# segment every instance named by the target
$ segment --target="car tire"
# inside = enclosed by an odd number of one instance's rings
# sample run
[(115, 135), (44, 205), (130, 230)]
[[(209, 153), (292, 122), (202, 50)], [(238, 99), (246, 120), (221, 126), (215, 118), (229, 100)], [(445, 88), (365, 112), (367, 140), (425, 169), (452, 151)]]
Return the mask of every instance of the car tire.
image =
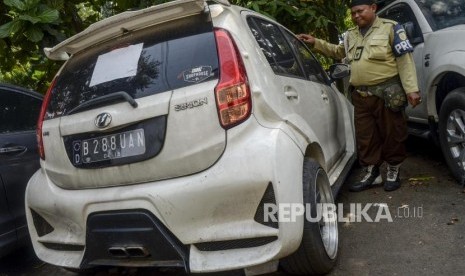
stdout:
[[(338, 244), (338, 229), (335, 209), (332, 217), (335, 218), (325, 223), (322, 218), (317, 222), (312, 222), (305, 218), (308, 216), (305, 213), (303, 234), (300, 246), (294, 253), (281, 261), (281, 268), (286, 272), (290, 274), (304, 275), (315, 274), (326, 274), (334, 267), (337, 258)], [(310, 204), (311, 218), (317, 218), (317, 209), (316, 207), (318, 203), (325, 203), (334, 204), (334, 201), (328, 177), (326, 173), (316, 161), (309, 158), (305, 158), (303, 168), (303, 201), (305, 205)]]
[(439, 139), (442, 152), (448, 166), (454, 177), (461, 183), (465, 176), (465, 159), (460, 156), (465, 156), (465, 87), (461, 87), (450, 92), (446, 97), (441, 106), (439, 117)]

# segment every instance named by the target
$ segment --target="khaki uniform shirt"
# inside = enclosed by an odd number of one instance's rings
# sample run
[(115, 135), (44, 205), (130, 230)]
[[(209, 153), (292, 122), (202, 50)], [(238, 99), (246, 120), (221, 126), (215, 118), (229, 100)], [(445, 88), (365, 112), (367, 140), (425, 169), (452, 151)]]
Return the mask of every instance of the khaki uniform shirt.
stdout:
[[(360, 32), (358, 27), (349, 29), (347, 33), (348, 37), (347, 58), (344, 45), (334, 45), (320, 39), (315, 39), (314, 49), (319, 52), (327, 56), (337, 59), (341, 59), (346, 57), (351, 67), (350, 83), (354, 86), (370, 86), (380, 84), (399, 74), (405, 93), (419, 92), (415, 67), (413, 60), (412, 53), (408, 52), (398, 57), (395, 56), (392, 48), (394, 37), (394, 27), (397, 23), (393, 21), (377, 17), (371, 27), (364, 36)], [(399, 35), (402, 39), (407, 40), (405, 33)]]

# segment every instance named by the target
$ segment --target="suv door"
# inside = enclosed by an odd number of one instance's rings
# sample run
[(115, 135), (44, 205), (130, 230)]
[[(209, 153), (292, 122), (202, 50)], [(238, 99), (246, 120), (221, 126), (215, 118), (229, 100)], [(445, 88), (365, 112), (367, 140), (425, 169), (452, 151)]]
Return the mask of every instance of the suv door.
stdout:
[[(424, 56), (425, 50), (425, 44), (421, 28), (410, 6), (405, 3), (399, 3), (388, 8), (379, 13), (380, 17), (393, 20), (404, 26), (405, 29), (410, 28), (409, 36), (409, 40), (414, 47), (413, 58), (415, 62), (419, 88), (421, 92), (425, 91), (425, 79), (424, 81), (425, 71), (429, 68), (424, 66), (429, 62)], [(426, 118), (426, 103), (413, 108), (409, 105), (407, 108), (407, 112), (410, 118)]]
[[(285, 96), (295, 113), (305, 120), (317, 137), (322, 148), (327, 162), (328, 169), (330, 169), (342, 152), (345, 139), (338, 131), (339, 126), (343, 126), (342, 121), (339, 125), (336, 107), (338, 101), (337, 96), (328, 84), (328, 79), (325, 73), (310, 51), (289, 32), (274, 24), (264, 19), (250, 16), (247, 19), (249, 26), (255, 38), (280, 82), (281, 86), (280, 89)], [(296, 123), (296, 118), (286, 118), (288, 121)]]
[[(328, 78), (322, 67), (314, 56), (304, 44), (288, 31), (282, 30), (302, 67), (305, 77), (321, 94), (321, 100), (324, 104), (325, 113), (328, 118), (328, 122), (320, 122), (326, 131), (323, 139), (328, 139), (331, 153), (327, 156), (331, 158), (329, 162), (331, 166), (336, 162), (346, 147), (346, 140), (344, 136), (345, 132), (343, 112), (337, 112), (342, 109), (338, 93), (329, 84)], [(315, 116), (315, 112), (308, 108), (308, 102), (315, 102), (315, 96), (310, 92), (303, 95), (302, 110), (310, 120), (314, 120)], [(314, 124), (320, 123), (318, 120)]]
[(32, 175), (39, 167), (39, 158), (37, 150), (37, 144), (35, 132), (36, 124), (42, 102), (40, 94), (34, 94), (9, 88), (0, 88), (0, 175), (3, 185), (0, 195), (2, 202), (0, 205), (0, 226), (1, 234), (17, 229), (18, 238), (27, 234), (26, 222), (24, 206), (24, 197), (25, 189), (29, 179)]

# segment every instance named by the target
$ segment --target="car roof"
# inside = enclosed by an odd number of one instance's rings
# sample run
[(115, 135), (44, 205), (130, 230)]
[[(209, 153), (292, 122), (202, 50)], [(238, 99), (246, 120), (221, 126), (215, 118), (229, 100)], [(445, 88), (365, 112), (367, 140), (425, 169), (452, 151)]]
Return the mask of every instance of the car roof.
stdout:
[(377, 11), (378, 11), (382, 10), (384, 7), (390, 4), (395, 1), (397, 0), (378, 0), (377, 2), (376, 0), (377, 8), (378, 6)]
[(41, 94), (37, 92), (20, 86), (4, 83), (0, 83), (0, 89), (5, 90), (11, 91), (13, 92), (17, 92), (30, 95), (31, 96), (38, 98), (43, 99), (44, 96)]
[(65, 60), (69, 58), (69, 54), (73, 54), (98, 43), (120, 36), (125, 33), (140, 29), (163, 22), (200, 13), (205, 10), (206, 0), (178, 0), (135, 11), (127, 11), (105, 19), (91, 25), (83, 31), (69, 38), (52, 48), (45, 48), (44, 51), (47, 57), (54, 60)]

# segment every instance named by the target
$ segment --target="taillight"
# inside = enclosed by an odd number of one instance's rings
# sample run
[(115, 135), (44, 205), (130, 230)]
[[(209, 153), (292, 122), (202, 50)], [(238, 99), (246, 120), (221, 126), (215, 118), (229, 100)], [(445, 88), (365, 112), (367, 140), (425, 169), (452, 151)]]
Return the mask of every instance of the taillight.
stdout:
[(37, 125), (36, 133), (38, 145), (38, 149), (39, 153), (41, 159), (45, 160), (45, 155), (43, 143), (42, 128), (43, 123), (48, 105), (50, 101), (53, 88), (55, 85), (56, 79), (54, 79), (51, 84), (45, 95), (44, 99), (42, 103), (41, 109), (38, 120)]
[(236, 45), (230, 35), (226, 30), (217, 28), (215, 34), (218, 52), (220, 67), (220, 79), (218, 84), (215, 89), (216, 100), (220, 122), (223, 128), (228, 129), (244, 121), (250, 116), (252, 107), (251, 96), (246, 71), (242, 60)]

